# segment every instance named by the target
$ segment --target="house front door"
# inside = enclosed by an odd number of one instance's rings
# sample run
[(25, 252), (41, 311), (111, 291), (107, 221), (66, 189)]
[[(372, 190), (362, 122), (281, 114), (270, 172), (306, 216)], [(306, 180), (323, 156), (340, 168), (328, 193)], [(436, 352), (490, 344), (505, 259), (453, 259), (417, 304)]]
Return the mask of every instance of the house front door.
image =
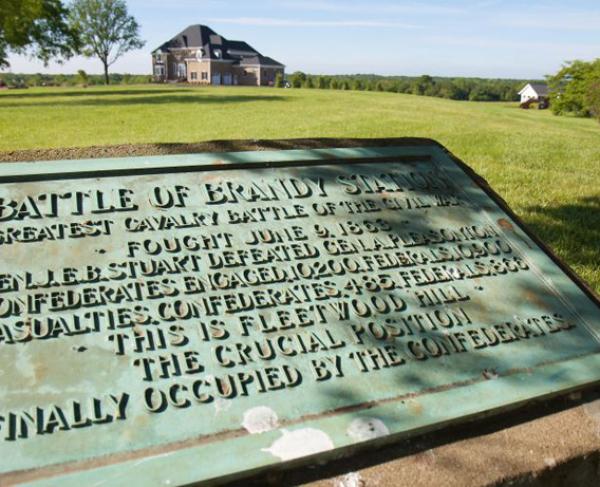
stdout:
[(220, 85), (221, 83), (221, 74), (219, 73), (214, 73), (212, 76), (211, 84), (214, 85)]

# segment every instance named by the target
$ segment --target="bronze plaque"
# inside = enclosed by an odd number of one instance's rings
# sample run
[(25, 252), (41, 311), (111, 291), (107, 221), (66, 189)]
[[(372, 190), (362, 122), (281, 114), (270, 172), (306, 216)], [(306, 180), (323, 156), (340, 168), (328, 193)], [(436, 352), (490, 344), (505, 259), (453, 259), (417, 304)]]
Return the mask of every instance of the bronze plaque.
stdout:
[(599, 306), (589, 291), (547, 252), (469, 171), (437, 145), (409, 147), (236, 153), (5, 165), (0, 168), (0, 332), (0, 483), (71, 486), (90, 485), (101, 478), (108, 485), (176, 485), (237, 477), (290, 460), (316, 461), (371, 442), (389, 441), (598, 381), (600, 375)]

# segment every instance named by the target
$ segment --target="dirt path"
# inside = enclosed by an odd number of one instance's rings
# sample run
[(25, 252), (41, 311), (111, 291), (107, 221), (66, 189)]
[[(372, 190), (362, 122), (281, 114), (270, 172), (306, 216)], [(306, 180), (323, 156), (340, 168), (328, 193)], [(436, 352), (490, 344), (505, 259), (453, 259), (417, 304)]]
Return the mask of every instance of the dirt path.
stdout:
[(76, 148), (46, 149), (0, 152), (0, 162), (45, 161), (49, 160), (80, 159), (158, 155), (183, 154), (209, 152), (308, 149), (342, 147), (362, 147), (410, 145), (428, 145), (433, 142), (427, 139), (411, 138), (371, 139), (338, 139), (316, 138), (314, 139), (256, 140), (222, 140), (194, 143), (167, 143), (130, 145), (96, 146)]

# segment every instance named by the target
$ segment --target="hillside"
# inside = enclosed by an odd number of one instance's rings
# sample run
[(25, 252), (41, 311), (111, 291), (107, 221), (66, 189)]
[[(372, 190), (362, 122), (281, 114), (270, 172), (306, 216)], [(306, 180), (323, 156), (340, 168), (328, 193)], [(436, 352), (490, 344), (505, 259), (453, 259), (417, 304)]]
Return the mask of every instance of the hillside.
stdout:
[(222, 139), (248, 139), (332, 137), (427, 137), (437, 140), (470, 165), (490, 183), (542, 238), (596, 288), (600, 290), (600, 131), (597, 121), (554, 116), (548, 111), (520, 110), (515, 103), (488, 103), (462, 102), (390, 93), (319, 90), (282, 90), (263, 88), (190, 88), (145, 85), (129, 87), (15, 90), (0, 92), (0, 161), (3, 152), (27, 149), (75, 147), (99, 145), (188, 142)]

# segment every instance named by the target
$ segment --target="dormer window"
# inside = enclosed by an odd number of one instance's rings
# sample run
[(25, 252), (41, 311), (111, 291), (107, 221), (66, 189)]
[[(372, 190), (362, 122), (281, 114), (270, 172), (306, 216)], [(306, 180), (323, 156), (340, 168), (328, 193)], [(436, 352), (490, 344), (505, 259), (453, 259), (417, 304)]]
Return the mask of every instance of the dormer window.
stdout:
[(221, 58), (222, 53), (220, 49), (215, 49), (214, 52), (215, 57), (217, 58)]
[(199, 48), (196, 52), (196, 58), (199, 60), (201, 60), (204, 55), (204, 50), (201, 48)]

